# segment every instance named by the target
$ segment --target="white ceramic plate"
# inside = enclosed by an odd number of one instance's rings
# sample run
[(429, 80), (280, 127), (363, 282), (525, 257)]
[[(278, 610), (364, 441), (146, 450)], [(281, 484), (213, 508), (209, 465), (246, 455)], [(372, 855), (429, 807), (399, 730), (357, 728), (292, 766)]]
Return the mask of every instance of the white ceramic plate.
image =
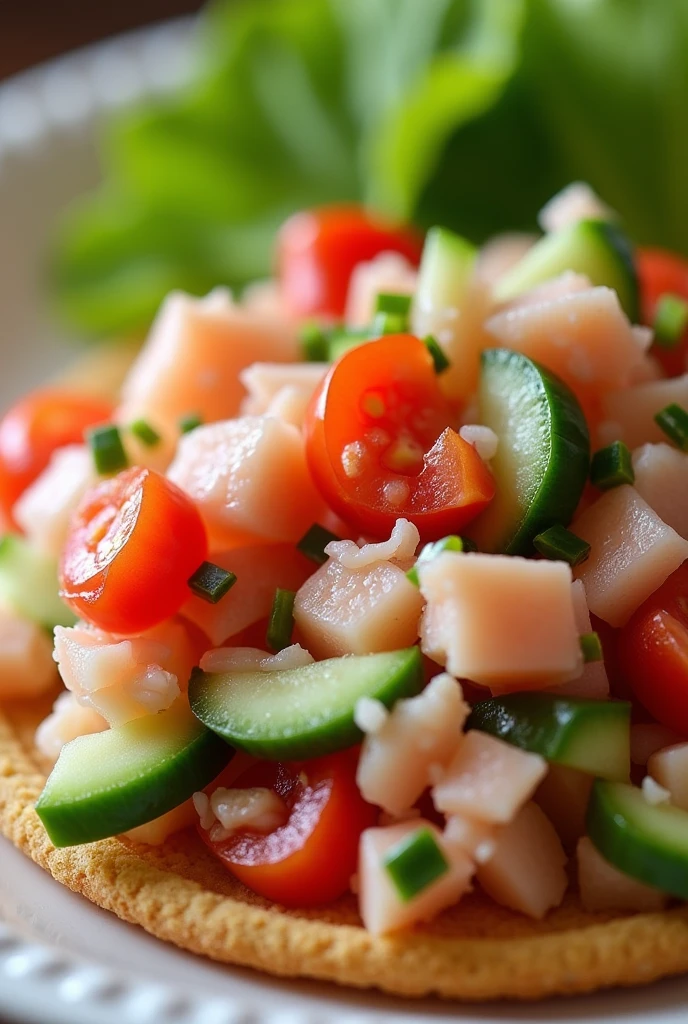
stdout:
[[(0, 1017), (26, 1024), (226, 1024), (398, 1024), (461, 1021), (465, 1024), (548, 1021), (575, 1024), (614, 1020), (632, 1024), (679, 1024), (686, 1021), (688, 981), (675, 981), (639, 990), (526, 1006), (463, 1007), (436, 1002), (404, 1003), (375, 994), (349, 992), (322, 985), (281, 982), (247, 971), (222, 967), (176, 950), (123, 923), (60, 886), (0, 838)], [(0, 403), (49, 375), (69, 356), (68, 341), (57, 336), (43, 307), (42, 269), (51, 223), (66, 202), (98, 181), (98, 170), (93, 141), (99, 118), (115, 107), (181, 81), (192, 57), (192, 27), (186, 22), (170, 24), (94, 47), (28, 73), (0, 86), (0, 353), (4, 361), (0, 382)]]

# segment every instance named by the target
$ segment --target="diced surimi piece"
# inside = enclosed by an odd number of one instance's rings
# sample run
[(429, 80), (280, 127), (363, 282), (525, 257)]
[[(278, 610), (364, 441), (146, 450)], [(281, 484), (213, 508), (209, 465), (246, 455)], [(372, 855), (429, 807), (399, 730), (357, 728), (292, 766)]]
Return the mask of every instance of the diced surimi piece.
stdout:
[(470, 553), (446, 552), (418, 567), (421, 591), (427, 602), (421, 625), (422, 649), (431, 659), (445, 665), (451, 674), (492, 688), (493, 692), (546, 688), (580, 675), (582, 659), (573, 608), (570, 567), (562, 562), (528, 560), (516, 557)]
[(365, 543), (360, 545), (350, 540), (340, 540), (332, 541), (325, 547), (325, 553), (348, 569), (361, 569), (381, 561), (394, 561), (400, 564), (410, 563), (414, 559), (415, 553), (420, 541), (420, 535), (416, 526), (405, 519), (399, 518), (396, 522), (387, 541)]
[(652, 754), (648, 762), (648, 772), (655, 781), (669, 791), (672, 804), (688, 811), (688, 743), (684, 742), (675, 744)]
[[(563, 695), (575, 696), (588, 699), (606, 699), (609, 695), (609, 682), (603, 658), (598, 661), (584, 663), (581, 676), (552, 689)], [(574, 614), (577, 629), (580, 635), (588, 634), (593, 631), (584, 586), (581, 580), (575, 580), (572, 585), (572, 591)]]
[(519, 351), (555, 372), (576, 391), (597, 390), (622, 386), (629, 382), (630, 370), (642, 359), (643, 351), (614, 291), (606, 287), (595, 287), (542, 303), (500, 312), (487, 321), (486, 330), (503, 346)]
[(309, 476), (301, 432), (294, 426), (273, 418), (259, 417), (242, 417), (236, 419), (199, 427), (182, 438), (167, 476), (195, 501), (207, 528), (212, 547), (222, 548), (224, 536), (240, 530), (274, 541), (298, 541), (323, 510), (323, 502)]
[(245, 393), (237, 373), (254, 361), (288, 362), (298, 359), (297, 331), (285, 321), (280, 322), (234, 304), (228, 291), (217, 289), (201, 300), (178, 292), (169, 295), (163, 304), (142, 351), (130, 371), (123, 387), (123, 401), (117, 418), (122, 423), (144, 418), (163, 428), (176, 429), (180, 418), (195, 413), (206, 423), (235, 416)]
[[(176, 674), (171, 671), (174, 659), (172, 646), (149, 636), (126, 639), (117, 638), (82, 625), (71, 627), (55, 627), (55, 656), (65, 686), (76, 695), (80, 702), (94, 709), (112, 725), (122, 724), (133, 719), (168, 708), (179, 695), (180, 688)], [(190, 666), (183, 670), (188, 673)]]
[(511, 823), (497, 834), (495, 852), (487, 862), (478, 866), (477, 879), (487, 894), (498, 903), (535, 919), (542, 919), (549, 910), (561, 904), (568, 885), (568, 879), (565, 867), (567, 859), (555, 829), (537, 804), (530, 802), (523, 807)]
[(241, 305), (246, 311), (259, 314), (264, 317), (283, 321), (289, 319), (289, 311), (282, 301), (282, 293), (277, 281), (271, 278), (250, 282), (244, 289), (241, 296)]
[(447, 815), (457, 814), (493, 824), (504, 824), (512, 820), (524, 803), (530, 799), (547, 771), (547, 763), (538, 755), (526, 752), (488, 734), (471, 730), (461, 739), (457, 751), (442, 778), (432, 789), (433, 801), (437, 809)]
[(612, 214), (611, 210), (597, 195), (587, 183), (581, 182), (572, 182), (549, 200), (538, 214), (538, 221), (543, 230), (547, 232), (557, 231), (583, 220), (592, 219), (608, 219)]
[(507, 303), (509, 311), (530, 306), (540, 305), (570, 295), (589, 290), (593, 287), (592, 283), (589, 278), (584, 275), (571, 271), (565, 271), (564, 273), (518, 295)]
[(638, 493), (652, 508), (662, 520), (684, 538), (688, 540), (688, 455), (664, 443), (643, 445), (633, 453), (634, 485)]
[(336, 559), (331, 558), (299, 588), (294, 605), (295, 621), (309, 651), (317, 658), (326, 658), (349, 654), (362, 654), (389, 651), (413, 645), (417, 641), (422, 604), (421, 592), (407, 579), (403, 569), (389, 561), (381, 561), (360, 569), (347, 569)]
[(458, 847), (468, 854), (476, 864), (484, 863), (495, 853), (498, 826), (493, 825), (464, 816), (452, 815), (447, 818), (442, 840), (446, 849)]
[(579, 840), (577, 850), (578, 885), (582, 904), (587, 912), (617, 911), (649, 912), (662, 910), (668, 904), (668, 897), (663, 893), (621, 872), (604, 858), (597, 850), (588, 837), (584, 837)]
[(286, 391), (291, 394), (291, 400), (295, 402), (298, 397), (304, 409), (328, 368), (328, 363), (297, 363), (291, 364), (269, 363), (255, 363), (242, 370), (239, 377), (247, 392), (241, 406), (242, 415), (268, 415), (276, 400)]
[(42, 549), (55, 556), (59, 555), (65, 540), (71, 515), (86, 491), (96, 478), (91, 454), (84, 445), (71, 445), (56, 450), (47, 467), (25, 491), (13, 508), (13, 514), (18, 524), (30, 540)]
[(413, 296), (417, 283), (417, 271), (403, 255), (391, 251), (381, 253), (371, 261), (360, 263), (356, 266), (351, 276), (347, 298), (345, 321), (349, 327), (366, 327), (373, 322), (377, 295), (383, 292)]
[(129, 839), (138, 843), (157, 846), (162, 844), (170, 836), (195, 824), (197, 817), (192, 798), (163, 815), (149, 822), (135, 828), (123, 834)]
[(652, 755), (666, 748), (684, 742), (678, 734), (664, 726), (654, 723), (637, 723), (631, 725), (630, 734), (630, 755), (631, 763), (643, 767), (647, 765)]
[(615, 627), (623, 626), (633, 613), (688, 557), (688, 543), (659, 518), (633, 487), (623, 484), (606, 492), (572, 524), (572, 531), (592, 546), (589, 558), (575, 569), (576, 576), (584, 582), (589, 609), (600, 618)]
[(36, 623), (24, 618), (5, 608), (0, 607), (0, 699), (18, 699), (36, 696), (50, 689), (56, 682), (55, 666), (52, 658), (52, 644), (44, 629)]
[(492, 287), (503, 274), (517, 264), (537, 240), (537, 236), (532, 234), (515, 232), (496, 235), (485, 243), (479, 252), (476, 265), (476, 275), (485, 286)]
[(269, 615), (277, 587), (295, 591), (306, 581), (314, 566), (291, 544), (262, 544), (235, 548), (228, 552), (212, 553), (210, 557), (213, 562), (236, 575), (237, 581), (226, 596), (216, 604), (211, 604), (195, 596), (190, 596), (180, 613), (200, 628), (215, 647)]
[[(359, 852), (359, 908), (363, 922), (368, 931), (376, 935), (392, 933), (434, 917), (442, 910), (456, 903), (470, 888), (471, 879), (475, 869), (469, 856), (458, 848), (443, 848), (441, 833), (433, 824), (419, 819), (384, 827), (367, 829), (361, 836)], [(402, 840), (420, 828), (430, 830), (449, 863), (449, 870), (410, 900), (404, 901), (398, 893), (384, 863), (385, 856)]]
[[(661, 365), (654, 356), (646, 352), (641, 360), (631, 371), (629, 384), (632, 386), (643, 384), (659, 380), (665, 378)], [(645, 344), (645, 332), (650, 331), (650, 337), (653, 337), (653, 333), (650, 328), (638, 325), (634, 325), (633, 331), (643, 348)]]
[(36, 747), (44, 758), (54, 764), (57, 760), (63, 746), (77, 737), (103, 731), (109, 727), (106, 720), (92, 708), (79, 704), (74, 694), (68, 691), (61, 693), (55, 702), (52, 712), (41, 722), (36, 731), (35, 738)]
[(591, 775), (563, 765), (551, 763), (548, 771), (537, 790), (534, 799), (550, 820), (566, 848), (572, 848), (586, 830), (586, 812), (594, 779)]
[(599, 430), (599, 444), (604, 445), (621, 439), (632, 449), (649, 442), (663, 442), (667, 437), (654, 420), (654, 416), (670, 404), (677, 404), (688, 409), (688, 373), (682, 376), (641, 384), (621, 390), (608, 391), (601, 399), (601, 422)]
[(393, 814), (400, 815), (411, 808), (431, 782), (434, 770), (440, 769), (449, 762), (462, 739), (462, 731), (469, 709), (464, 702), (461, 687), (450, 675), (443, 673), (432, 680), (421, 694), (413, 698), (399, 700), (385, 717), (383, 725), (365, 736), (357, 772), (357, 782), (364, 799)]

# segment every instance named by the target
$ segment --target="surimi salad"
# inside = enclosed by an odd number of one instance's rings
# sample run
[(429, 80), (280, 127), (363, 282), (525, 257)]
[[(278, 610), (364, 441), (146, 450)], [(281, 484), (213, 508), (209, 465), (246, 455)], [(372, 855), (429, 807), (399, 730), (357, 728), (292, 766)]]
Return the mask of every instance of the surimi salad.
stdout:
[(586, 185), (572, 184), (540, 213), (541, 235), (500, 235), (479, 248), (440, 226), (421, 236), (350, 205), (305, 211), (287, 220), (277, 238), (276, 277), (250, 287), (238, 301), (222, 287), (203, 298), (170, 294), (116, 397), (99, 397), (99, 385), (43, 388), (18, 401), (0, 423), (0, 504), (7, 529), (0, 543), (0, 698), (45, 701), (56, 688), (56, 666), (64, 688), (35, 734), (36, 757), (51, 771), (35, 810), (56, 848), (120, 836), (126, 843), (161, 844), (182, 829), (195, 829), (211, 854), (247, 888), (282, 907), (318, 907), (354, 893), (363, 925), (375, 935), (388, 935), (430, 920), (475, 888), (514, 912), (541, 920), (573, 888), (586, 911), (650, 911), (688, 895), (688, 260), (662, 250), (634, 248), (614, 214)]

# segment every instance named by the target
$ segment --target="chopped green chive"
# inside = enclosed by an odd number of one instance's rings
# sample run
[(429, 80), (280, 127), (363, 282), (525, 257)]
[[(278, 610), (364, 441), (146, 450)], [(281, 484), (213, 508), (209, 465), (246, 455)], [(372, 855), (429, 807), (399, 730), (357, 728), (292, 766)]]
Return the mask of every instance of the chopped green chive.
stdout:
[(419, 565), (432, 560), (445, 551), (462, 552), (475, 549), (473, 542), (456, 535), (451, 535), (437, 541), (426, 544), (419, 554), (416, 563), (406, 574), (408, 580), (416, 586), (419, 586), (419, 579), (417, 570)]
[(448, 872), (449, 864), (430, 829), (421, 827), (404, 838), (390, 849), (384, 858), (384, 866), (394, 885), (400, 898), (405, 902), (410, 901)]
[(119, 428), (113, 424), (90, 429), (86, 433), (87, 440), (90, 447), (97, 472), (103, 476), (117, 473), (128, 466), (128, 458), (124, 448)]
[(399, 314), (382, 312), (376, 314), (373, 323), (372, 333), (373, 338), (391, 334), (404, 333), (408, 332), (408, 318)]
[(547, 559), (565, 561), (572, 566), (576, 566), (586, 560), (589, 556), (591, 548), (588, 543), (561, 525), (555, 525), (534, 538), (533, 544), (537, 551)]
[(631, 452), (625, 443), (621, 441), (616, 441), (605, 447), (595, 452), (592, 458), (590, 473), (591, 482), (602, 491), (624, 484), (633, 484), (635, 476), (632, 464)]
[(688, 412), (678, 404), (672, 403), (655, 415), (654, 420), (671, 440), (683, 451), (688, 451)]
[(585, 663), (596, 662), (603, 660), (603, 652), (600, 638), (597, 632), (590, 632), (579, 637), (580, 645), (583, 657)]
[(303, 360), (310, 362), (326, 362), (329, 358), (329, 340), (325, 331), (316, 322), (306, 323), (302, 329), (300, 338), (302, 348)]
[(203, 421), (201, 417), (197, 414), (189, 414), (180, 418), (178, 425), (180, 432), (183, 434), (187, 434), (193, 431), (202, 425)]
[(363, 343), (372, 340), (374, 335), (370, 328), (363, 328), (349, 329), (340, 327), (332, 329), (328, 340), (329, 348), (328, 357), (330, 361), (335, 362), (342, 356)]
[(444, 351), (437, 341), (431, 334), (422, 339), (432, 358), (436, 374), (441, 374), (447, 370), (451, 364)]
[(161, 437), (159, 433), (146, 421), (142, 419), (139, 419), (130, 424), (129, 429), (132, 434), (147, 447), (154, 447), (160, 443)]
[(392, 314), (404, 317), (408, 317), (411, 305), (411, 296), (406, 294), (388, 293), (379, 293), (376, 298), (375, 313)]
[(294, 623), (293, 610), (296, 593), (293, 591), (277, 588), (273, 602), (266, 637), (268, 647), (277, 653), (290, 645)]
[(188, 580), (188, 586), (195, 595), (211, 604), (216, 604), (224, 597), (237, 581), (235, 574), (211, 562), (205, 561), (201, 565)]
[(325, 563), (328, 557), (325, 553), (324, 549), (330, 542), (340, 540), (339, 537), (319, 524), (315, 523), (309, 529), (296, 546), (305, 556), (320, 566)]
[(688, 324), (688, 302), (680, 296), (670, 293), (663, 293), (656, 304), (653, 327), (656, 343), (662, 347), (671, 349), (676, 346), (680, 340)]

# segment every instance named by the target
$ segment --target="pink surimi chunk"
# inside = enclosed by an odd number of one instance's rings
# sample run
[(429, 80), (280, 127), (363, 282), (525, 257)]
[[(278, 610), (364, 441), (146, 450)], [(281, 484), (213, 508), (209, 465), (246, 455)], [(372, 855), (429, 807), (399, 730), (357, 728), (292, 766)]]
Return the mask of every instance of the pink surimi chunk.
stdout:
[(37, 749), (44, 758), (54, 764), (57, 760), (63, 746), (77, 737), (103, 731), (108, 728), (108, 722), (92, 708), (79, 704), (74, 694), (67, 691), (61, 693), (54, 704), (52, 712), (38, 726), (35, 736), (35, 742)]
[(570, 567), (561, 562), (537, 561), (507, 556), (446, 552), (419, 567), (420, 589), (427, 602), (421, 626), (422, 649), (429, 657), (446, 667), (451, 674), (492, 688), (493, 692), (528, 689), (542, 689), (581, 675), (582, 659), (573, 608)]
[(602, 422), (599, 429), (599, 444), (607, 444), (621, 439), (632, 449), (649, 442), (661, 442), (666, 440), (666, 436), (654, 420), (654, 416), (669, 404), (677, 404), (688, 409), (688, 374), (679, 377), (649, 382), (622, 390), (609, 391), (602, 398)]
[(593, 286), (589, 278), (584, 275), (570, 271), (566, 271), (560, 275), (517, 295), (507, 303), (508, 310), (511, 311), (529, 306), (541, 305), (567, 296), (590, 290)]
[(44, 630), (36, 623), (24, 618), (5, 608), (0, 608), (0, 699), (17, 699), (34, 697), (49, 690), (56, 682), (55, 666), (52, 657), (52, 645)]
[(660, 891), (650, 887), (621, 872), (601, 856), (588, 837), (582, 837), (578, 843), (577, 852), (578, 882), (581, 900), (584, 909), (590, 912), (597, 912), (617, 910), (622, 911), (651, 912), (662, 910), (668, 904), (668, 898)]
[(255, 361), (288, 362), (298, 359), (297, 331), (285, 321), (281, 322), (234, 304), (228, 292), (218, 289), (201, 300), (178, 292), (170, 294), (163, 304), (143, 350), (131, 369), (123, 388), (123, 403), (118, 415), (120, 422), (130, 422), (141, 417), (164, 429), (176, 430), (180, 418), (191, 413), (198, 415), (207, 423), (236, 415), (245, 392), (238, 376), (239, 371)]
[(547, 232), (557, 231), (586, 219), (609, 219), (612, 214), (611, 210), (596, 194), (586, 182), (572, 182), (549, 200), (541, 210), (538, 216), (538, 220), (542, 228)]
[(593, 782), (593, 776), (563, 765), (551, 763), (547, 773), (537, 790), (534, 799), (550, 820), (567, 850), (573, 847), (586, 830), (586, 813)]
[(14, 506), (13, 514), (17, 522), (32, 543), (54, 556), (59, 556), (67, 534), (70, 518), (86, 491), (96, 480), (92, 457), (87, 448), (81, 444), (56, 449), (48, 466), (27, 489)]
[(365, 327), (371, 325), (374, 317), (377, 294), (390, 293), (412, 296), (415, 292), (417, 283), (417, 271), (403, 255), (391, 251), (381, 253), (372, 260), (358, 264), (353, 271), (348, 290), (345, 320), (349, 327)]
[(276, 587), (296, 591), (310, 575), (313, 565), (291, 544), (262, 544), (239, 547), (227, 552), (211, 553), (210, 560), (237, 575), (237, 581), (224, 599), (214, 605), (192, 595), (181, 610), (181, 614), (200, 628), (215, 647), (270, 614)]
[[(607, 699), (609, 695), (609, 683), (603, 658), (598, 661), (584, 663), (581, 676), (552, 689), (557, 693), (589, 699)], [(592, 626), (584, 586), (581, 580), (575, 580), (572, 585), (572, 591), (574, 614), (577, 629), (580, 635), (592, 633)]]
[(486, 328), (501, 345), (516, 350), (541, 363), (556, 373), (575, 390), (598, 390), (629, 383), (631, 369), (641, 361), (644, 351), (633, 332), (614, 291), (606, 287), (596, 287), (548, 301), (498, 313), (487, 322)]
[[(328, 367), (326, 363), (297, 363), (291, 364), (269, 363), (254, 363), (240, 373), (240, 379), (246, 390), (247, 394), (242, 403), (241, 409), (242, 415), (273, 415), (278, 411), (284, 412), (288, 407), (290, 414), (288, 421), (300, 426), (303, 420), (303, 414), (315, 390), (321, 382)], [(297, 407), (301, 414), (296, 420), (294, 416)]]
[(306, 581), (297, 593), (294, 608), (295, 621), (309, 651), (317, 658), (326, 658), (349, 654), (362, 654), (389, 651), (413, 645), (417, 641), (422, 599), (418, 588), (409, 582), (402, 568), (388, 561), (382, 561), (360, 569), (348, 569), (332, 557)]
[(519, 262), (537, 240), (537, 236), (532, 234), (515, 232), (500, 234), (489, 239), (479, 252), (476, 267), (476, 275), (482, 283), (490, 287), (494, 286), (499, 278)]
[[(443, 849), (441, 833), (433, 824), (419, 819), (384, 827), (367, 829), (361, 836), (359, 858), (359, 906), (364, 925), (372, 934), (379, 935), (393, 933), (434, 917), (442, 910), (456, 903), (470, 887), (474, 866), (469, 856), (459, 848)], [(404, 901), (398, 893), (384, 865), (385, 857), (398, 843), (419, 829), (427, 829), (432, 833), (448, 861), (448, 871), (409, 901)]]
[(568, 885), (568, 879), (565, 869), (567, 859), (555, 830), (541, 809), (533, 802), (525, 805), (511, 823), (497, 835), (495, 853), (486, 863), (479, 866), (477, 876), (479, 883), (488, 895), (498, 903), (535, 919), (542, 919), (549, 910), (561, 904)]
[(624, 625), (633, 613), (688, 557), (688, 543), (659, 518), (632, 486), (624, 485), (608, 490), (575, 521), (570, 529), (591, 545), (590, 558), (575, 569), (576, 576), (583, 581), (590, 610), (615, 628)]
[(422, 693), (415, 697), (398, 701), (380, 728), (365, 736), (357, 772), (357, 782), (364, 799), (398, 816), (409, 810), (432, 780), (433, 770), (440, 769), (450, 761), (462, 737), (462, 731), (469, 709), (464, 702), (461, 687), (452, 677), (445, 673), (434, 678)]
[(678, 743), (652, 754), (648, 762), (648, 772), (655, 781), (669, 791), (671, 798), (671, 803), (683, 809), (688, 811), (688, 742)]
[(447, 815), (461, 815), (492, 824), (504, 824), (512, 820), (524, 803), (530, 799), (547, 771), (547, 763), (538, 755), (525, 752), (485, 733), (471, 730), (462, 738), (455, 755), (442, 778), (431, 791), (436, 809)]
[(664, 522), (678, 533), (683, 539), (688, 539), (688, 455), (664, 443), (643, 445), (633, 453), (634, 485), (636, 490)]
[(223, 537), (243, 530), (273, 541), (297, 542), (318, 517), (325, 506), (310, 478), (306, 462), (303, 438), (298, 428), (274, 418), (258, 417), (243, 417), (200, 427), (182, 438), (168, 476), (195, 501), (207, 527), (212, 546), (221, 548)]

